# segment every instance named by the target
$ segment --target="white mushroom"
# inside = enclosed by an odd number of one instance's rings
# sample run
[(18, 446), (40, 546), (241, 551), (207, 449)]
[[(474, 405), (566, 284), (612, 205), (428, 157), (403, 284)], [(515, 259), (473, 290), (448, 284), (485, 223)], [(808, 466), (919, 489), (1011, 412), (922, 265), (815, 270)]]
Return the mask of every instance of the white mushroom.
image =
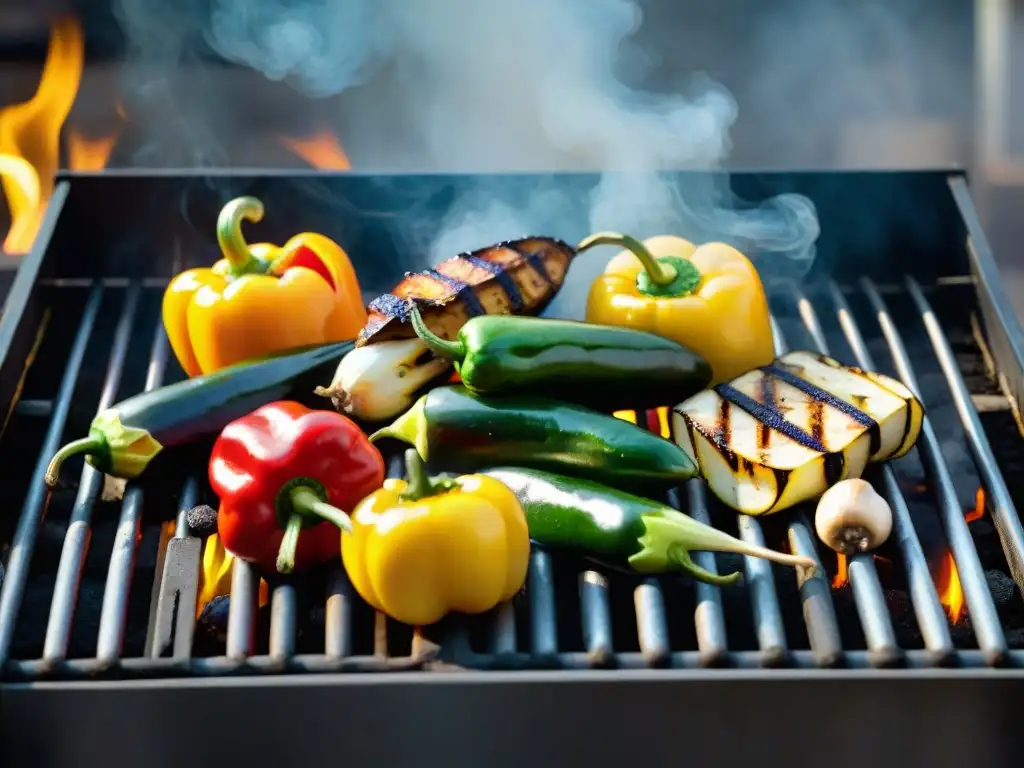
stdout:
[(835, 484), (820, 497), (816, 510), (815, 521), (816, 532), (822, 542), (835, 551), (845, 555), (872, 550), (884, 543), (892, 531), (892, 512), (886, 500), (876, 492), (869, 482), (859, 479), (848, 479)]

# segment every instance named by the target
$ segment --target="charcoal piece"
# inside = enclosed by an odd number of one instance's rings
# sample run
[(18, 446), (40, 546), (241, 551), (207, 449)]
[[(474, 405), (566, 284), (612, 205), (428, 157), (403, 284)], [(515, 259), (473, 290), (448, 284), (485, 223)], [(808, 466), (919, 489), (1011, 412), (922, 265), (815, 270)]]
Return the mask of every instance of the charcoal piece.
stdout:
[(906, 649), (922, 648), (923, 644), (923, 639), (917, 622), (912, 603), (907, 592), (900, 590), (886, 590), (885, 595), (885, 600), (888, 607), (899, 647)]
[(217, 531), (217, 511), (210, 506), (205, 504), (201, 504), (194, 507), (188, 511), (186, 519), (190, 534), (195, 537), (205, 539)]
[(1016, 586), (1014, 582), (1008, 575), (1001, 571), (997, 570), (986, 570), (985, 576), (988, 587), (994, 601), (997, 607), (1001, 607), (1009, 605), (1013, 601), (1016, 591)]
[(1020, 629), (1014, 629), (1006, 632), (1006, 640), (1009, 648), (1014, 649), (1024, 648), (1024, 628)]

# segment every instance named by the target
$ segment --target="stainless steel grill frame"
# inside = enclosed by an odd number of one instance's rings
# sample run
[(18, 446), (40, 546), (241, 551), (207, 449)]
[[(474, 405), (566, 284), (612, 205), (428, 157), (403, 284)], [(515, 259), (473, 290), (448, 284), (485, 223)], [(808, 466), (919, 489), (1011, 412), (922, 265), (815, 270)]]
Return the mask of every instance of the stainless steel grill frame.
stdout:
[[(849, 561), (849, 577), (865, 648), (845, 649), (825, 569), (797, 584), (808, 648), (790, 649), (773, 568), (762, 560), (743, 558), (757, 648), (731, 649), (720, 589), (704, 584), (694, 587), (694, 648), (679, 649), (671, 636), (662, 581), (643, 579), (633, 589), (637, 651), (616, 647), (608, 573), (586, 568), (577, 574), (582, 649), (566, 650), (560, 636), (552, 557), (539, 549), (532, 553), (524, 607), (530, 631), (517, 634), (517, 610), (504, 605), (489, 619), (487, 651), (474, 646), (461, 620), (413, 635), (407, 653), (388, 653), (393, 624), (377, 616), (372, 653), (353, 652), (355, 597), (339, 564), (329, 581), (324, 614), (324, 654), (296, 653), (298, 596), (292, 583), (272, 588), (268, 653), (256, 655), (254, 640), (258, 577), (245, 563), (235, 562), (225, 655), (211, 658), (192, 657), (193, 616), (180, 606), (195, 604), (200, 548), (183, 521), (206, 478), (186, 471), (177, 481), (178, 513), (175, 535), (161, 544), (155, 584), (131, 581), (148, 490), (130, 486), (121, 504), (93, 658), (69, 658), (76, 596), (102, 476), (84, 465), (58, 566), (42, 654), (34, 660), (10, 656), (46, 496), (41, 477), (48, 459), (66, 435), (70, 408), (97, 322), (112, 296), (119, 308), (97, 409), (117, 399), (134, 337), (149, 338), (144, 388), (160, 386), (168, 369), (168, 348), (161, 330), (138, 320), (173, 271), (201, 261), (220, 201), (243, 190), (262, 196), (276, 212), (260, 231), (269, 241), (295, 224), (335, 236), (352, 253), (368, 291), (385, 290), (392, 278), (381, 263), (362, 264), (359, 253), (399, 254), (409, 223), (429, 213), (436, 219), (474, 177), (374, 177), (357, 175), (115, 173), (60, 178), (36, 246), (19, 270), (0, 321), (0, 401), (47, 425), (33, 476), (22, 482), (25, 492), (0, 594), (0, 707), (6, 765), (80, 762), (84, 754), (136, 765), (172, 765), (226, 743), (244, 760), (429, 759), (517, 765), (527, 760), (615, 763), (642, 753), (661, 761), (689, 749), (719, 765), (820, 754), (835, 766), (860, 764), (865, 754), (835, 745), (868, 738), (930, 766), (980, 754), (985, 765), (1009, 765), (1024, 743), (1005, 713), (1015, 712), (1024, 678), (1024, 651), (1009, 648), (935, 430), (926, 422), (917, 448), (960, 578), (978, 648), (956, 649), (904, 495), (891, 468), (881, 467), (878, 486), (895, 512), (894, 535), (924, 647), (900, 648), (873, 557), (859, 554)], [(818, 351), (830, 352), (821, 319), (831, 314), (860, 367), (893, 369), (918, 392), (918, 376), (888, 304), (908, 301), (925, 329), (986, 493), (1012, 577), (1024, 589), (1024, 529), (928, 293), (932, 286), (970, 283), (1005, 391), (1015, 399), (1024, 385), (1024, 333), (1009, 307), (961, 173), (937, 172), (734, 174), (733, 188), (749, 199), (792, 189), (809, 195), (819, 207), (823, 230), (819, 259), (805, 289), (788, 283), (771, 287), (773, 308), (784, 307)], [(85, 298), (55, 397), (41, 401), (18, 399), (19, 382), (46, 307), (66, 291)], [(124, 657), (129, 590), (153, 590), (145, 656)], [(813, 527), (803, 511), (791, 516), (784, 532), (793, 551), (819, 558)], [(699, 479), (669, 495), (672, 502), (699, 520), (710, 519), (705, 487)], [(891, 361), (875, 360), (850, 299), (868, 302)], [(175, 717), (198, 723), (187, 748), (163, 734)], [(759, 520), (738, 515), (739, 536), (761, 545), (766, 537)], [(595, 177), (568, 174), (558, 180), (584, 200)], [(532, 176), (509, 176), (510, 198), (537, 182)], [(777, 349), (787, 349), (790, 333), (775, 323)], [(323, 735), (298, 746), (291, 736), (304, 730)], [(133, 723), (109, 742), (109, 723)], [(699, 552), (697, 563), (714, 572), (715, 557)], [(799, 716), (800, 749), (787, 737)]]

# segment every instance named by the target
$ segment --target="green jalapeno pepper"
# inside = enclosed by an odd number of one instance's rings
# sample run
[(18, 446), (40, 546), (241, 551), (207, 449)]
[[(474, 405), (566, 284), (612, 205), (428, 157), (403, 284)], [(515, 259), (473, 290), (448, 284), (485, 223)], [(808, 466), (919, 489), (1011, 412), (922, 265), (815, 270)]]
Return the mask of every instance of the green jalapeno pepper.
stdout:
[(429, 330), (413, 305), (410, 315), (414, 331), (435, 353), (452, 359), (464, 386), (474, 394), (552, 394), (560, 399), (604, 411), (656, 407), (677, 403), (708, 387), (713, 372), (706, 360), (672, 340), (650, 333), (626, 328), (555, 319), (494, 315), (473, 317), (460, 328), (456, 340), (443, 339)]
[(639, 573), (685, 572), (699, 581), (720, 585), (733, 584), (742, 578), (740, 571), (720, 576), (701, 568), (691, 558), (690, 551), (732, 552), (766, 559), (777, 563), (813, 569), (817, 566), (811, 558), (790, 555), (747, 543), (700, 522), (664, 504), (607, 487), (598, 483), (535, 470), (512, 467), (498, 467), (480, 472), (499, 481), (515, 493), (526, 515), (530, 538), (541, 545), (576, 552), (587, 558), (615, 568), (624, 568)]
[(389, 436), (415, 446), (422, 458), (448, 471), (470, 471), (499, 464), (512, 464), (630, 485), (672, 487), (696, 475), (695, 464), (679, 446), (628, 422), (578, 406), (538, 397), (489, 398), (472, 396), (463, 386), (446, 386), (433, 389), (419, 399), (407, 413), (369, 437), (373, 442)]

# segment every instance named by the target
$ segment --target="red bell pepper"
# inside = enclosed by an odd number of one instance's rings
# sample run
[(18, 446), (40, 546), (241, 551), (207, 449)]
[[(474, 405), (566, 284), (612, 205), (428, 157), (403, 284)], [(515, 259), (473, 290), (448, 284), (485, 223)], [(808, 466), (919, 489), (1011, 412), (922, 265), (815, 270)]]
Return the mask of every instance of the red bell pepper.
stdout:
[(217, 520), (219, 538), (227, 551), (264, 569), (289, 573), (295, 568), (304, 569), (340, 556), (340, 528), (351, 528), (346, 512), (384, 483), (385, 460), (357, 425), (346, 417), (333, 411), (311, 410), (296, 402), (278, 401), (262, 407), (226, 426), (216, 441), (209, 464), (209, 480), (222, 501)]

